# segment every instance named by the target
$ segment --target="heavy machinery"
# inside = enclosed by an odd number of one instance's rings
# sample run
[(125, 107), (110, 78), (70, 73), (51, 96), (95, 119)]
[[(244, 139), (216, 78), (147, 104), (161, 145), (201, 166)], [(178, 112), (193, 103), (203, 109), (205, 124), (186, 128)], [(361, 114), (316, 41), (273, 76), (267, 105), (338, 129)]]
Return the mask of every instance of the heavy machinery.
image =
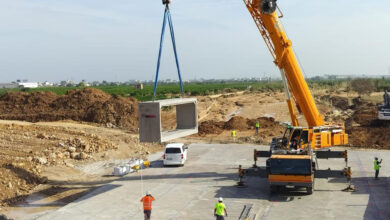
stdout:
[(385, 90), (385, 92), (383, 96), (384, 100), (384, 104), (378, 106), (378, 119), (381, 120), (390, 120), (390, 96), (387, 90)]
[[(349, 180), (351, 175), (351, 170), (348, 166), (348, 156), (347, 151), (330, 151), (330, 147), (340, 145), (344, 145), (348, 143), (348, 136), (345, 132), (344, 124), (336, 123), (325, 123), (317, 108), (312, 95), (303, 76), (292, 47), (292, 43), (288, 38), (280, 21), (283, 16), (276, 3), (276, 0), (243, 0), (254, 20), (274, 60), (275, 65), (279, 68), (284, 85), (286, 96), (287, 104), (290, 114), (292, 123), (287, 127), (283, 137), (273, 139), (269, 151), (259, 151), (255, 150), (254, 155), (255, 164), (253, 168), (239, 170), (240, 177), (244, 173), (247, 175), (256, 175), (267, 177), (272, 191), (277, 190), (282, 187), (305, 187), (308, 193), (312, 194), (315, 178), (341, 177), (346, 176)], [(344, 158), (346, 163), (345, 167), (341, 170), (337, 171), (328, 170), (319, 170), (318, 167), (317, 159), (327, 159), (330, 158)], [(307, 122), (307, 127), (300, 126), (294, 106), (294, 102), (299, 112), (303, 114)], [(265, 167), (258, 167), (256, 163), (259, 157), (264, 157), (268, 158)]]

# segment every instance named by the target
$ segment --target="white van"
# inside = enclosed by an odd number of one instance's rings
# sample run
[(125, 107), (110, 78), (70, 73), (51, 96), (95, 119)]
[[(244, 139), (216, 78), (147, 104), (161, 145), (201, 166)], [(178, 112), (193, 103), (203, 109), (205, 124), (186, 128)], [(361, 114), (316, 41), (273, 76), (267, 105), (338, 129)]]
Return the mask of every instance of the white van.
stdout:
[(163, 162), (164, 166), (171, 165), (179, 165), (184, 166), (185, 160), (186, 162), (187, 156), (188, 146), (182, 143), (169, 143), (171, 144), (167, 144), (165, 148), (163, 158)]

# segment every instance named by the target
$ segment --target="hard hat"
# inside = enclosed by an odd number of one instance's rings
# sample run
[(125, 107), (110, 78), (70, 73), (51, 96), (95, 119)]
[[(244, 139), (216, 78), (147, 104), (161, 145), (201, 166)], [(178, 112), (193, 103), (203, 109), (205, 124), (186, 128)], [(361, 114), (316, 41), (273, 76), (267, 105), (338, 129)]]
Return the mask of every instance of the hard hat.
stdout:
[(223, 198), (221, 197), (219, 197), (218, 201), (221, 202), (223, 201)]
[(151, 195), (150, 191), (146, 191), (146, 195)]

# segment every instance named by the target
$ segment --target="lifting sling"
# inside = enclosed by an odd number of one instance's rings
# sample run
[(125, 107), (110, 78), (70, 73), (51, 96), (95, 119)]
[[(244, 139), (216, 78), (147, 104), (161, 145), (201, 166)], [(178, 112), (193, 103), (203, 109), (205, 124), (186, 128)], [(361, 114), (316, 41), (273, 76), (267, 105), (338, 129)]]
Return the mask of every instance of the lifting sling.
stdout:
[(180, 69), (178, 57), (176, 48), (176, 44), (173, 26), (172, 20), (168, 4), (167, 3), (165, 8), (164, 15), (164, 16), (160, 41), (160, 44), (158, 57), (157, 66), (154, 84), (153, 95), (153, 102), (155, 99), (158, 79), (160, 66), (161, 57), (165, 32), (166, 22), (168, 19), (169, 28), (170, 30), (172, 43), (173, 47), (178, 74), (180, 86), (182, 97), (184, 93), (182, 81)]

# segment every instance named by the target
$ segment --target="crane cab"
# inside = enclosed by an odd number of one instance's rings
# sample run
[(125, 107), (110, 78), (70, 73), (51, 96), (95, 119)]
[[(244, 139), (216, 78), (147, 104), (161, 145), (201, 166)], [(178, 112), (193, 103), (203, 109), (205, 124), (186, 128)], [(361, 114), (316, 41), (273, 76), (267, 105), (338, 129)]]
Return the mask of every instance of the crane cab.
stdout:
[(300, 127), (296, 127), (288, 126), (286, 129), (284, 134), (282, 138), (282, 148), (290, 150), (294, 150), (303, 149), (307, 147), (309, 143), (309, 129), (307, 129)]
[(348, 135), (344, 131), (344, 124), (329, 124), (327, 125), (310, 128), (306, 127), (302, 127), (288, 126), (287, 127), (283, 136), (281, 139), (280, 148), (288, 150), (294, 150), (305, 149), (309, 146), (313, 149), (329, 148), (333, 146), (343, 145), (348, 143)]

